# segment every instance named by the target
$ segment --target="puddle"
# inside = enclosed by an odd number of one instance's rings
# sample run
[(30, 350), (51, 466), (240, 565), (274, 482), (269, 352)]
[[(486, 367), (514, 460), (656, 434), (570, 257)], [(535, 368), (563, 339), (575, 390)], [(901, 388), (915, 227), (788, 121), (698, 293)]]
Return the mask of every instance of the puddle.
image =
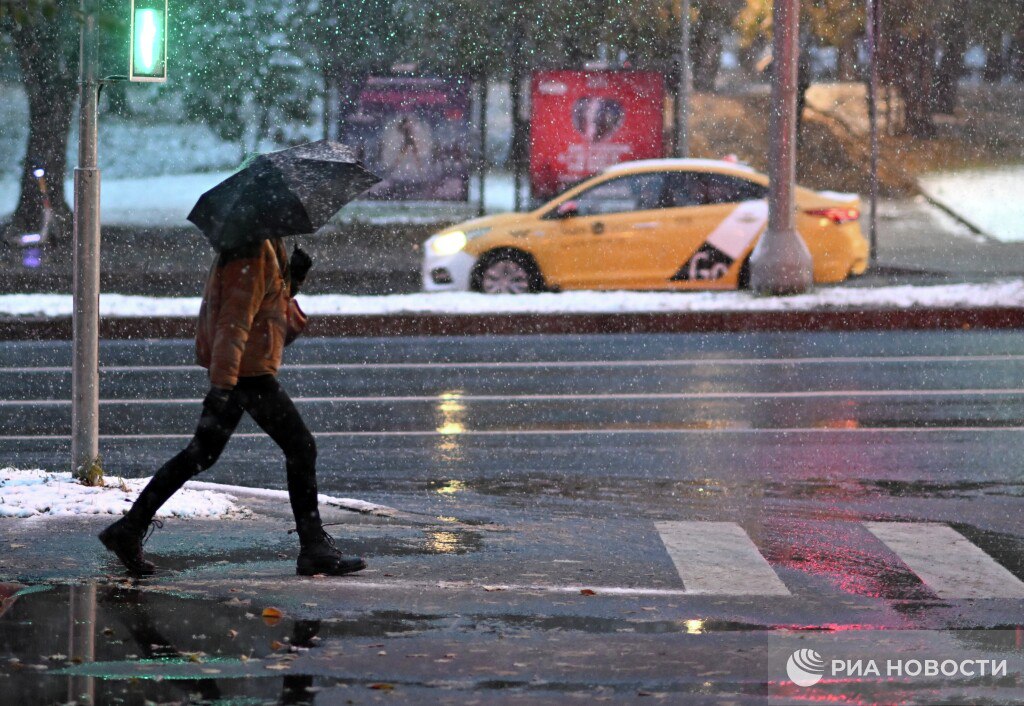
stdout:
[(338, 678), (326, 679), (291, 671), (293, 661), (341, 638), (394, 636), (421, 631), (432, 621), (429, 617), (393, 612), (372, 612), (320, 621), (264, 618), (251, 612), (249, 606), (195, 600), (160, 592), (105, 585), (47, 586), (20, 586), (0, 583), (0, 682), (4, 703), (84, 703), (101, 704), (154, 702), (286, 704), (312, 703), (318, 688), (337, 685)]

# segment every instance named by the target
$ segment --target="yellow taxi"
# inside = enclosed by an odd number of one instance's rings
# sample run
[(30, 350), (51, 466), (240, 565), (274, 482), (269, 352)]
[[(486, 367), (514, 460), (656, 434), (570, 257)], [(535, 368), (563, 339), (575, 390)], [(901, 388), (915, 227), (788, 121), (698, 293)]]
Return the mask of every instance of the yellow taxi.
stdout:
[[(744, 165), (728, 161), (693, 159), (661, 159), (622, 163), (609, 168), (531, 212), (494, 215), (464, 222), (429, 237), (423, 248), (422, 280), (425, 291), (478, 291), (488, 293), (517, 293), (582, 289), (734, 289), (748, 286), (748, 258), (768, 221), (768, 177)], [(812, 256), (815, 283), (837, 282), (867, 270), (868, 244), (859, 227), (860, 203), (857, 195), (797, 188), (795, 198), (798, 212), (796, 225)]]

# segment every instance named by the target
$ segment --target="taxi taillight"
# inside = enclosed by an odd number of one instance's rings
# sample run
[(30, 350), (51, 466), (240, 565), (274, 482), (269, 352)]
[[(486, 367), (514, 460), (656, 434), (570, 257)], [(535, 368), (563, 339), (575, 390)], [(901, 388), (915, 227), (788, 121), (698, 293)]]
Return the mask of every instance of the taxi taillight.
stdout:
[(815, 216), (828, 219), (835, 224), (840, 225), (858, 220), (860, 216), (859, 210), (855, 208), (845, 207), (829, 207), (829, 208), (809, 210), (804, 212), (808, 215)]

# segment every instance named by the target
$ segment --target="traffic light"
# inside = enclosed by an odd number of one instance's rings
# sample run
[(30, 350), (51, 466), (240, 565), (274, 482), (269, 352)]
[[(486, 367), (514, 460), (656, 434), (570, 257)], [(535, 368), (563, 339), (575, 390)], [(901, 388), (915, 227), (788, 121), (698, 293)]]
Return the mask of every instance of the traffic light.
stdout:
[(131, 0), (131, 36), (129, 80), (139, 82), (165, 82), (167, 77), (166, 64), (167, 32), (167, 0)]

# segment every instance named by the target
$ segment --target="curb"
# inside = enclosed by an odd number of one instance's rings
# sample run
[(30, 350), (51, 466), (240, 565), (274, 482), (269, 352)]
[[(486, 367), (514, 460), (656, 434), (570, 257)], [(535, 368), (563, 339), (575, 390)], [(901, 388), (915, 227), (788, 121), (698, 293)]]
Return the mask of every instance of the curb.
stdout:
[[(980, 307), (976, 308), (936, 308), (782, 311), (631, 313), (503, 314), (446, 314), (336, 315), (310, 317), (305, 337), (459, 336), (480, 335), (763, 332), (893, 330), (932, 330), (1015, 329), (1024, 328), (1024, 307)], [(108, 340), (193, 338), (196, 324), (192, 317), (133, 317), (129, 318), (107, 318), (100, 321), (100, 338)], [(57, 318), (0, 318), (0, 340), (72, 340), (71, 317)]]

